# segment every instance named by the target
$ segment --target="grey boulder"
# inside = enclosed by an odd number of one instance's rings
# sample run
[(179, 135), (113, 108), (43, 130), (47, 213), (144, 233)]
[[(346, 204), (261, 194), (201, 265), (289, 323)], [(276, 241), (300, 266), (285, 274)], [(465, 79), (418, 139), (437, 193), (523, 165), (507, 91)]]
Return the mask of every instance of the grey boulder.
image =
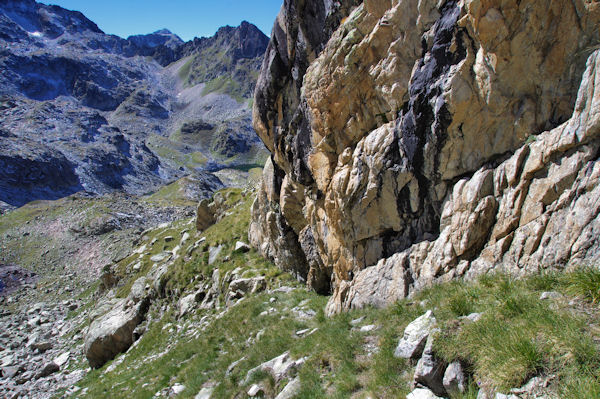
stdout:
[(277, 399), (292, 399), (296, 397), (300, 391), (301, 385), (300, 378), (296, 377), (286, 385), (282, 391), (274, 398)]
[(214, 387), (203, 387), (194, 398), (195, 399), (210, 399), (214, 390)]
[(60, 367), (55, 363), (51, 361), (45, 364), (38, 373), (37, 377), (40, 378), (46, 377), (58, 371), (59, 371)]
[(239, 252), (244, 253), (249, 251), (250, 250), (250, 246), (247, 244), (243, 242), (239, 241), (237, 241), (235, 245), (234, 252)]
[(120, 353), (125, 351), (133, 344), (134, 338), (134, 330), (141, 322), (147, 310), (149, 300), (146, 298), (136, 303), (129, 298), (119, 301), (115, 307), (107, 313), (93, 321), (89, 328), (85, 338), (84, 352), (91, 367), (96, 368), (100, 367)]
[(466, 385), (466, 381), (464, 373), (462, 366), (459, 361), (454, 361), (447, 367), (443, 377), (443, 384), (444, 388), (449, 395), (456, 396), (465, 391)]
[(446, 363), (435, 355), (433, 348), (433, 335), (429, 335), (422, 356), (418, 362), (415, 370), (414, 379), (415, 384), (427, 387), (437, 395), (441, 396), (445, 396), (446, 394), (443, 383), (444, 372), (446, 368)]
[(394, 356), (399, 358), (414, 359), (418, 358), (421, 354), (425, 345), (426, 341), (436, 324), (436, 320), (431, 310), (429, 310), (423, 315), (413, 321), (405, 328), (403, 336), (400, 340), (398, 345), (395, 351)]

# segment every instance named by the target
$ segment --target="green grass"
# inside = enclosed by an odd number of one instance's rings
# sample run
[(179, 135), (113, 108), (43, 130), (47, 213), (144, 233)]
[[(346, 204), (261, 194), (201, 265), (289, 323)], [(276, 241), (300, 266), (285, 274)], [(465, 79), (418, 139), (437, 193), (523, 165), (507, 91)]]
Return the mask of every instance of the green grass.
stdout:
[(264, 163), (254, 163), (250, 164), (245, 164), (235, 165), (230, 168), (234, 169), (239, 170), (246, 172), (249, 172), (254, 169), (260, 169), (264, 167)]
[[(437, 349), (448, 362), (458, 359), (471, 366), (475, 381), (481, 385), (503, 390), (521, 386), (530, 378), (539, 374), (558, 374), (562, 380), (560, 385), (568, 385), (571, 374), (597, 381), (600, 364), (600, 355), (591, 337), (591, 333), (585, 320), (569, 311), (552, 305), (551, 301), (542, 301), (538, 298), (542, 290), (536, 290), (531, 287), (547, 289), (567, 290), (568, 286), (548, 276), (537, 276), (523, 280), (515, 280), (502, 275), (484, 277), (476, 283), (466, 284), (458, 281), (444, 286), (443, 295), (439, 286), (419, 296), (429, 300), (443, 326), (442, 334), (437, 342)], [(482, 312), (482, 319), (475, 323), (458, 321), (454, 316), (459, 316), (467, 311)], [(456, 298), (460, 295), (467, 295), (472, 299), (468, 309), (463, 309), (462, 301)], [(570, 279), (574, 276), (569, 272), (563, 278)]]
[[(500, 274), (483, 276), (474, 282), (455, 281), (433, 286), (385, 309), (365, 308), (327, 318), (323, 311), (328, 299), (307, 290), (253, 250), (246, 253), (232, 253), (236, 241), (246, 241), (253, 196), (238, 188), (219, 191), (226, 214), (218, 223), (199, 233), (185, 220), (147, 232), (141, 242), (148, 245), (143, 254), (143, 266), (138, 273), (129, 273), (127, 267), (140, 257), (136, 253), (119, 264), (123, 282), (117, 294), (125, 297), (132, 282), (151, 269), (150, 255), (173, 249), (185, 229), (192, 237), (180, 252), (185, 255), (169, 266), (162, 300), (157, 298), (149, 314), (153, 321), (139, 343), (115, 363), (114, 371), (106, 372), (108, 365), (87, 375), (79, 385), (89, 389), (83, 397), (111, 397), (146, 398), (178, 382), (187, 388), (179, 397), (193, 397), (206, 382), (217, 383), (213, 398), (244, 397), (251, 383), (262, 383), (269, 397), (274, 397), (290, 380), (277, 382), (267, 373), (257, 373), (248, 384), (241, 384), (249, 370), (287, 351), (296, 359), (306, 357), (306, 362), (298, 372), (301, 383), (299, 398), (360, 398), (364, 397), (399, 398), (409, 393), (415, 364), (392, 356), (406, 325), (429, 309), (433, 310), (441, 331), (436, 337), (434, 347), (438, 355), (448, 362), (460, 360), (469, 373), (468, 390), (457, 398), (476, 398), (479, 387), (489, 387), (501, 392), (521, 386), (534, 376), (555, 375), (549, 388), (560, 398), (597, 398), (600, 392), (600, 355), (596, 341), (600, 334), (600, 315), (597, 308), (599, 272), (592, 268), (580, 268), (568, 273), (546, 272), (519, 280)], [(198, 282), (207, 282), (216, 267), (222, 276), (237, 268), (243, 276), (265, 275), (270, 289), (285, 284), (296, 288), (290, 293), (263, 293), (251, 295), (226, 311), (197, 309), (181, 319), (177, 319), (177, 301), (181, 296), (196, 291)], [(301, 303), (317, 315), (308, 319), (297, 319), (294, 309)], [(350, 321), (364, 316), (359, 326), (374, 324), (379, 328), (366, 334), (351, 326)], [(208, 247), (224, 246), (215, 264), (207, 265)], [(559, 299), (539, 300), (543, 291), (556, 291), (565, 296)], [(317, 328), (313, 334), (297, 337), (296, 330)], [(482, 317), (474, 323), (463, 317), (476, 311)], [(242, 358), (230, 374), (226, 374), (227, 367)], [(206, 240), (196, 248), (191, 245), (201, 237)], [(176, 238), (168, 243), (164, 238), (170, 235)], [(210, 322), (200, 326), (201, 318)], [(271, 307), (276, 311), (264, 314)]]
[[(132, 253), (117, 264), (115, 272), (120, 276), (120, 281), (116, 293), (117, 297), (125, 297), (129, 294), (131, 287), (136, 280), (141, 277), (146, 276), (155, 263), (151, 260), (152, 256), (165, 252), (170, 252), (179, 244), (182, 232), (187, 228), (189, 229), (194, 227), (189, 225), (187, 221), (183, 220), (171, 224), (165, 228), (160, 227), (147, 233), (140, 245), (146, 245), (146, 248), (142, 254)], [(128, 268), (138, 262), (142, 263), (138, 272), (133, 272)], [(170, 242), (165, 239), (170, 236), (174, 238)], [(194, 239), (190, 239), (188, 244), (193, 244)]]
[(216, 125), (213, 130), (201, 130), (189, 133), (182, 133), (181, 128), (173, 131), (168, 138), (154, 134), (146, 140), (146, 146), (164, 161), (176, 167), (182, 167), (192, 170), (203, 168), (210, 159), (231, 167), (246, 171), (255, 167), (263, 166), (268, 156), (268, 152), (260, 145), (252, 144), (249, 150), (244, 153), (237, 153), (231, 156), (221, 153), (222, 147), (221, 143), (226, 133), (227, 124)]
[(196, 206), (197, 202), (186, 197), (185, 192), (187, 185), (194, 184), (194, 181), (185, 177), (163, 187), (154, 193), (143, 197), (144, 202), (168, 205), (185, 206)]
[(186, 152), (184, 148), (186, 144), (177, 140), (181, 139), (176, 131), (171, 138), (173, 139), (155, 135), (151, 135), (145, 144), (156, 154), (162, 159), (178, 167), (184, 167), (192, 170), (198, 168), (205, 166), (208, 159), (205, 154), (199, 151)]
[(179, 78), (182, 82), (186, 82), (189, 76), (191, 69), (193, 61), (193, 58), (190, 57), (180, 69), (179, 68), (178, 75)]
[[(326, 319), (323, 311), (327, 298), (308, 291), (294, 280), (253, 251), (237, 254), (230, 252), (237, 240), (247, 241), (250, 206), (254, 198), (239, 189), (227, 189), (219, 193), (229, 214), (202, 233), (206, 241), (187, 261), (175, 262), (168, 273), (164, 301), (173, 309), (179, 295), (193, 288), (191, 282), (195, 276), (205, 280), (219, 267), (222, 276), (229, 270), (240, 268), (249, 276), (257, 273), (267, 276), (270, 288), (282, 284), (298, 287), (291, 293), (264, 293), (247, 298), (239, 305), (232, 307), (221, 318), (215, 318), (215, 310), (200, 310), (178, 321), (173, 310), (167, 311), (142, 337), (140, 343), (130, 350), (115, 370), (104, 374), (106, 367), (91, 372), (79, 385), (89, 389), (84, 397), (147, 397), (178, 382), (184, 384), (187, 388), (181, 397), (193, 397), (207, 381), (219, 382), (213, 398), (230, 398), (244, 393), (248, 386), (239, 386), (248, 370), (289, 350), (295, 359), (308, 355), (307, 363), (299, 372), (303, 392), (300, 397), (321, 397), (326, 392), (337, 398), (346, 398), (358, 391), (366, 389), (362, 381), (369, 374), (388, 373), (387, 377), (378, 379), (383, 383), (394, 382), (389, 398), (399, 392), (407, 393), (408, 386), (398, 373), (390, 373), (390, 365), (382, 358), (376, 367), (371, 367), (363, 345), (364, 333), (352, 330), (349, 321), (361, 315), (368, 315), (368, 311), (356, 311)], [(175, 235), (184, 226), (175, 224), (168, 227), (148, 232), (142, 242), (155, 242), (146, 251), (144, 259), (178, 241), (164, 242), (164, 236)], [(120, 265), (124, 281), (130, 280), (118, 290), (119, 297), (126, 295), (132, 282), (149, 269), (150, 262), (144, 264), (140, 272), (134, 275), (126, 275), (125, 266), (137, 259), (135, 254), (131, 259), (124, 259)], [(262, 382), (273, 395), (279, 392), (287, 381), (276, 384), (269, 375), (256, 375), (253, 380)], [(198, 337), (193, 338), (188, 333), (196, 328), (193, 323), (204, 315), (214, 319)], [(217, 245), (224, 245), (222, 256), (212, 265), (207, 265), (205, 249)], [(305, 309), (313, 309), (317, 314), (313, 319), (297, 319), (292, 309), (302, 302)], [(419, 312), (398, 314), (389, 309), (404, 326)], [(390, 324), (386, 343), (391, 347), (396, 339), (398, 326)], [(298, 338), (294, 332), (307, 328), (318, 328), (313, 334)], [(231, 375), (224, 375), (228, 365), (245, 357)], [(169, 323), (183, 325), (179, 331), (162, 328)], [(261, 331), (262, 335), (256, 343), (249, 345), (247, 340)], [(169, 349), (163, 356), (153, 358), (168, 345)], [(260, 314), (271, 307), (276, 308), (276, 313)], [(151, 313), (153, 319), (160, 316), (155, 308)], [(403, 367), (407, 367), (404, 361), (394, 360)], [(224, 255), (230, 255), (230, 260), (224, 260)], [(269, 299), (273, 297), (277, 299), (273, 304)]]
[(216, 44), (203, 49), (197, 54), (193, 55), (190, 61), (190, 65), (186, 64), (180, 69), (179, 74), (187, 87), (191, 87), (202, 82), (206, 84), (203, 94), (207, 94), (212, 92), (216, 92), (229, 95), (240, 103), (246, 101), (252, 97), (255, 84), (258, 77), (258, 70), (260, 69), (261, 57), (250, 59), (238, 59), (235, 63), (232, 54), (224, 47), (228, 47), (228, 43)]
[[(184, 327), (180, 332), (168, 332), (161, 329), (167, 323), (175, 323), (174, 314), (168, 312), (150, 331), (114, 371), (98, 378), (101, 370), (86, 377), (82, 385), (89, 388), (88, 397), (146, 397), (177, 382), (186, 385), (186, 390), (180, 397), (193, 397), (207, 381), (218, 382), (214, 398), (229, 398), (243, 395), (252, 382), (261, 382), (271, 396), (282, 390), (285, 381), (277, 385), (266, 373), (255, 375), (247, 385), (241, 385), (248, 370), (289, 350), (294, 358), (307, 357), (306, 363), (298, 372), (301, 383), (299, 398), (335, 398), (362, 397), (393, 398), (404, 397), (411, 389), (410, 385), (414, 364), (393, 356), (394, 349), (406, 325), (432, 307), (442, 330), (435, 343), (436, 350), (446, 361), (461, 360), (471, 374), (467, 392), (457, 397), (475, 399), (479, 385), (505, 392), (510, 388), (520, 386), (532, 376), (553, 374), (557, 376), (550, 388), (562, 398), (595, 398), (600, 390), (600, 358), (586, 320), (539, 298), (540, 291), (531, 288), (536, 278), (518, 281), (499, 275), (485, 278), (473, 283), (453, 282), (433, 287), (417, 295), (411, 300), (403, 300), (385, 309), (368, 308), (326, 318), (322, 313), (327, 299), (301, 288), (289, 294), (280, 293), (251, 296), (229, 310), (223, 317), (213, 320), (197, 338), (189, 338), (186, 328), (195, 329), (189, 322), (211, 312), (201, 311), (178, 323)], [(308, 320), (297, 320), (290, 309), (306, 299), (307, 307), (318, 312), (317, 316)], [(380, 328), (368, 334), (352, 329), (349, 321), (361, 316), (366, 317), (360, 325), (375, 324)], [(460, 320), (460, 316), (472, 310), (483, 313), (482, 318), (476, 322)], [(298, 338), (294, 332), (306, 328), (318, 328), (314, 334)], [(161, 358), (147, 361), (149, 355), (158, 352), (167, 345), (171, 348)], [(224, 374), (229, 365), (244, 357), (230, 375)], [(379, 351), (369, 354), (365, 345), (368, 341), (375, 344)], [(264, 334), (254, 343), (248, 343), (248, 339), (256, 336), (261, 330)], [(276, 312), (265, 316), (260, 313), (271, 307), (277, 308)], [(145, 381), (148, 385), (139, 390), (138, 381)], [(457, 299), (467, 295), (472, 304)], [(274, 304), (269, 301), (270, 297), (276, 297)]]
[[(76, 236), (89, 234), (93, 234), (94, 227), (98, 227), (111, 218), (111, 197), (93, 198), (83, 198), (76, 194), (75, 195), (52, 201), (35, 201), (27, 204), (5, 215), (0, 216), (0, 262), (16, 263), (34, 271), (41, 275), (48, 276), (54, 269), (61, 270), (67, 268), (77, 261), (77, 257), (69, 257), (65, 258), (64, 253), (69, 248), (73, 253), (80, 249), (81, 243), (76, 240)], [(122, 249), (116, 247), (126, 247), (128, 243), (115, 240), (115, 236), (127, 235), (130, 231), (124, 230), (108, 232), (102, 236), (116, 253)]]
[(566, 289), (569, 294), (573, 295), (592, 302), (592, 303), (597, 304), (600, 299), (600, 269), (589, 266), (586, 266), (573, 271), (562, 276), (561, 280)]
[[(177, 262), (169, 271), (168, 280), (166, 287), (167, 291), (182, 290), (189, 286), (194, 277), (201, 275), (208, 278), (215, 268), (219, 268), (222, 273), (239, 268), (259, 271), (274, 278), (287, 278), (286, 274), (274, 267), (272, 263), (266, 260), (253, 250), (248, 253), (232, 253), (236, 242), (240, 241), (247, 242), (250, 217), (250, 210), (253, 200), (252, 196), (245, 194), (239, 189), (231, 189), (220, 190), (217, 195), (223, 196), (223, 208), (228, 210), (226, 216), (202, 233), (206, 240), (201, 247), (196, 250), (188, 261)], [(224, 246), (221, 254), (216, 263), (208, 266), (208, 247)], [(226, 255), (231, 259), (223, 261)]]
[(202, 95), (206, 95), (214, 92), (224, 94), (228, 94), (232, 96), (238, 103), (242, 103), (245, 99), (240, 93), (241, 89), (241, 85), (236, 81), (229, 76), (220, 76), (205, 83), (202, 93)]
[(264, 163), (259, 167), (252, 168), (248, 170), (249, 176), (249, 180), (250, 182), (254, 182), (254, 184), (257, 184), (260, 180), (262, 176)]
[[(84, 397), (124, 397), (139, 398), (150, 397), (156, 392), (177, 382), (186, 385), (186, 390), (180, 397), (193, 397), (207, 381), (220, 382), (213, 394), (213, 398), (231, 398), (244, 393), (253, 382), (262, 382), (273, 395), (281, 390), (284, 382), (277, 388), (271, 377), (261, 373), (253, 376), (247, 385), (240, 384), (245, 378), (248, 370), (289, 350), (295, 359), (308, 355), (308, 360), (299, 372), (302, 388), (299, 398), (321, 398), (327, 391), (333, 398), (346, 398), (363, 388), (358, 378), (360, 374), (372, 372), (368, 365), (356, 361), (357, 357), (364, 354), (362, 343), (364, 334), (352, 330), (349, 322), (358, 312), (339, 315), (332, 318), (318, 317), (308, 320), (297, 320), (289, 309), (308, 299), (307, 309), (322, 309), (327, 299), (300, 288), (290, 294), (262, 294), (246, 299), (243, 305), (231, 308), (223, 317), (216, 319), (196, 338), (189, 338), (185, 327), (179, 332), (163, 330), (164, 326), (173, 320), (173, 313), (168, 313), (141, 338), (141, 342), (127, 354), (124, 361), (111, 372), (103, 374), (106, 366), (89, 374), (79, 386), (90, 388)], [(400, 381), (400, 375), (390, 376), (391, 381), (401, 388), (380, 387), (389, 391), (390, 395), (381, 397), (396, 397), (395, 392), (407, 392), (408, 386)], [(305, 337), (296, 337), (294, 332), (306, 328), (318, 328), (317, 332)], [(226, 375), (227, 366), (243, 358), (230, 375)], [(159, 353), (170, 343), (169, 349), (161, 358), (151, 359), (152, 355)], [(275, 307), (277, 312), (264, 316), (259, 314), (270, 307)], [(262, 331), (262, 336), (255, 342), (248, 345), (247, 340)], [(381, 363), (379, 368), (389, 370), (389, 365)], [(276, 303), (270, 303), (269, 297), (277, 298)], [(139, 381), (145, 381), (145, 386), (140, 387)]]

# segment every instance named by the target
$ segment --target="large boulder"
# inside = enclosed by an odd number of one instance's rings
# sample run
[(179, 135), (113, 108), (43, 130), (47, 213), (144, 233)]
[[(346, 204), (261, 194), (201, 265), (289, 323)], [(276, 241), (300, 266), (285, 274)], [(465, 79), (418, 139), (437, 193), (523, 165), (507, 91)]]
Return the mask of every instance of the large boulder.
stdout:
[(297, 371), (304, 363), (306, 359), (302, 358), (295, 361), (290, 355), (288, 351), (281, 355), (263, 363), (247, 372), (246, 376), (241, 385), (247, 385), (253, 375), (259, 372), (264, 372), (270, 374), (277, 383), (283, 379), (294, 375)]
[(454, 361), (448, 365), (444, 373), (443, 380), (443, 384), (444, 388), (449, 395), (454, 396), (458, 396), (465, 391), (467, 385), (467, 381), (461, 363), (458, 361)]
[(256, 277), (235, 279), (231, 282), (229, 286), (229, 290), (233, 292), (239, 291), (245, 294), (249, 293), (253, 293), (261, 291), (265, 289), (267, 284), (265, 277), (261, 276)]
[(446, 391), (443, 382), (444, 373), (447, 365), (443, 360), (436, 356), (433, 347), (434, 337), (430, 334), (428, 338), (422, 355), (417, 364), (414, 375), (414, 382), (416, 386), (424, 386), (428, 388), (437, 395), (442, 396), (446, 396)]
[(118, 354), (127, 350), (134, 343), (134, 330), (143, 320), (149, 305), (149, 298), (140, 298), (137, 302), (130, 298), (122, 299), (107, 313), (92, 321), (85, 337), (84, 352), (89, 363), (92, 368), (99, 368)]
[(241, 278), (233, 280), (229, 285), (229, 291), (226, 298), (228, 306), (234, 303), (234, 301), (247, 295), (248, 294), (259, 292), (265, 290), (267, 286), (266, 280), (264, 276), (257, 276), (259, 277), (247, 278)]
[(202, 289), (199, 289), (195, 292), (181, 297), (178, 302), (179, 316), (180, 317), (184, 316), (191, 311), (200, 303), (205, 299), (207, 295), (206, 291)]

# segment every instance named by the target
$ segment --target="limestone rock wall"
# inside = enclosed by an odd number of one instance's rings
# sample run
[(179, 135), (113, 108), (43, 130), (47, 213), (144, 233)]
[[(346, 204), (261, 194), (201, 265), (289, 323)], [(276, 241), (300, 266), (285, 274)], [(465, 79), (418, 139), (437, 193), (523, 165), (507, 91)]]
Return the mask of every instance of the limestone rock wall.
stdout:
[[(263, 188), (254, 207), (250, 236), (252, 242), (285, 269), (301, 270), (309, 285), (321, 292), (333, 291), (329, 312), (367, 304), (384, 305), (435, 281), (501, 269), (517, 274), (596, 259), (598, 250), (595, 231), (600, 208), (594, 203), (598, 169), (595, 162), (598, 147), (595, 87), (600, 2), (585, 0), (541, 2), (532, 0), (427, 0), (413, 1), (367, 0), (363, 2), (293, 1), (286, 1), (276, 23), (258, 83), (253, 111), (255, 128), (272, 153), (273, 166), (265, 169)], [(293, 253), (293, 262), (278, 253)]]

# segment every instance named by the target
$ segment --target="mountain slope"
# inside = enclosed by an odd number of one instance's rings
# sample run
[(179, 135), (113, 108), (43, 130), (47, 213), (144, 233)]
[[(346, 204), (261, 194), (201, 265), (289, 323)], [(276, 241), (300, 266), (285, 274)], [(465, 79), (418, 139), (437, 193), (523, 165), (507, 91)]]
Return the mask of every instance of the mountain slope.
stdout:
[[(92, 22), (80, 13), (34, 2), (13, 0), (0, 3), (0, 67), (3, 71), (0, 81), (0, 126), (4, 168), (0, 174), (0, 201), (17, 206), (35, 199), (54, 199), (82, 190), (99, 194), (121, 189), (136, 194), (144, 193), (191, 173), (208, 182), (216, 181), (211, 190), (223, 186), (207, 173), (227, 167), (247, 168), (264, 161), (264, 151), (251, 126), (248, 102), (255, 83), (260, 61), (268, 39), (254, 26), (245, 22), (239, 28), (224, 27), (212, 38), (202, 38), (186, 43), (166, 30), (125, 39), (105, 34)], [(186, 126), (208, 122), (212, 129), (181, 135)], [(197, 71), (196, 65), (203, 65), (203, 73), (189, 76), (181, 72), (181, 63), (195, 66), (187, 71)], [(230, 89), (214, 86), (217, 80), (228, 83)], [(215, 70), (207, 68), (214, 63)]]
[[(138, 201), (113, 201), (105, 208), (106, 196), (82, 201), (78, 195), (48, 204), (35, 202), (0, 217), (0, 244), (4, 254), (0, 274), (17, 276), (26, 287), (1, 300), (9, 309), (0, 314), (1, 373), (0, 394), (85, 397), (278, 398), (440, 398), (597, 399), (600, 395), (600, 247), (597, 234), (600, 229), (600, 57), (600, 3), (586, 0), (542, 2), (530, 0), (365, 1), (287, 0), (278, 16), (257, 84), (253, 112), (255, 128), (272, 153), (263, 170), (260, 188), (225, 189), (198, 203), (196, 218), (188, 217), (194, 182), (184, 179)], [(216, 144), (210, 137), (221, 129), (213, 120), (237, 102), (232, 96), (210, 108), (204, 101), (224, 95), (209, 84), (185, 86), (194, 62), (185, 57), (168, 65), (164, 73), (178, 81), (179, 100), (191, 102), (179, 115), (178, 127), (163, 141), (212, 148), (215, 158), (245, 144), (234, 135)], [(88, 234), (98, 234), (103, 243), (94, 247), (90, 269), (103, 274), (96, 284), (64, 282), (61, 267), (85, 277), (86, 265), (76, 261), (90, 244)], [(162, 112), (144, 92), (136, 92), (109, 117), (126, 119), (130, 115)], [(34, 266), (38, 276), (13, 264), (21, 260)], [(146, 229), (148, 214), (166, 223)], [(204, 90), (212, 91), (200, 101), (192, 102)], [(179, 218), (170, 207), (181, 203)], [(173, 162), (195, 162), (173, 156)]]
[[(109, 196), (31, 203), (0, 218), (0, 244), (6, 249), (4, 261), (12, 261), (11, 255), (33, 261), (34, 281), (6, 297), (0, 287), (0, 327), (10, 334), (1, 336), (0, 395), (29, 394), (36, 397), (117, 398), (175, 397), (182, 398), (223, 398), (248, 397), (253, 391), (265, 398), (405, 398), (420, 383), (417, 393), (425, 390), (423, 384), (434, 387), (440, 397), (460, 398), (495, 397), (495, 393), (514, 393), (519, 399), (548, 398), (595, 399), (600, 391), (598, 340), (600, 320), (594, 300), (600, 296), (600, 271), (586, 268), (567, 273), (543, 273), (519, 280), (500, 273), (467, 282), (453, 281), (437, 285), (382, 309), (366, 307), (326, 317), (324, 311), (328, 298), (307, 289), (241, 242), (246, 238), (255, 191), (230, 189), (217, 192), (207, 205), (219, 219), (213, 225), (200, 214), (196, 220), (185, 209), (172, 206), (178, 193), (168, 192), (144, 198)], [(101, 268), (103, 278), (91, 285), (85, 281)], [(435, 338), (435, 357), (424, 343), (428, 336)], [(395, 354), (409, 349), (415, 352), (412, 360)], [(41, 375), (42, 368), (58, 361), (49, 375)], [(409, 343), (406, 337), (416, 332), (422, 341)], [(146, 229), (147, 224), (162, 218), (166, 223)], [(126, 345), (113, 346), (116, 337), (122, 338)], [(439, 371), (427, 378), (428, 367)], [(122, 326), (111, 335), (110, 326)], [(194, 223), (205, 228), (197, 232)], [(10, 345), (17, 340), (28, 344)]]

